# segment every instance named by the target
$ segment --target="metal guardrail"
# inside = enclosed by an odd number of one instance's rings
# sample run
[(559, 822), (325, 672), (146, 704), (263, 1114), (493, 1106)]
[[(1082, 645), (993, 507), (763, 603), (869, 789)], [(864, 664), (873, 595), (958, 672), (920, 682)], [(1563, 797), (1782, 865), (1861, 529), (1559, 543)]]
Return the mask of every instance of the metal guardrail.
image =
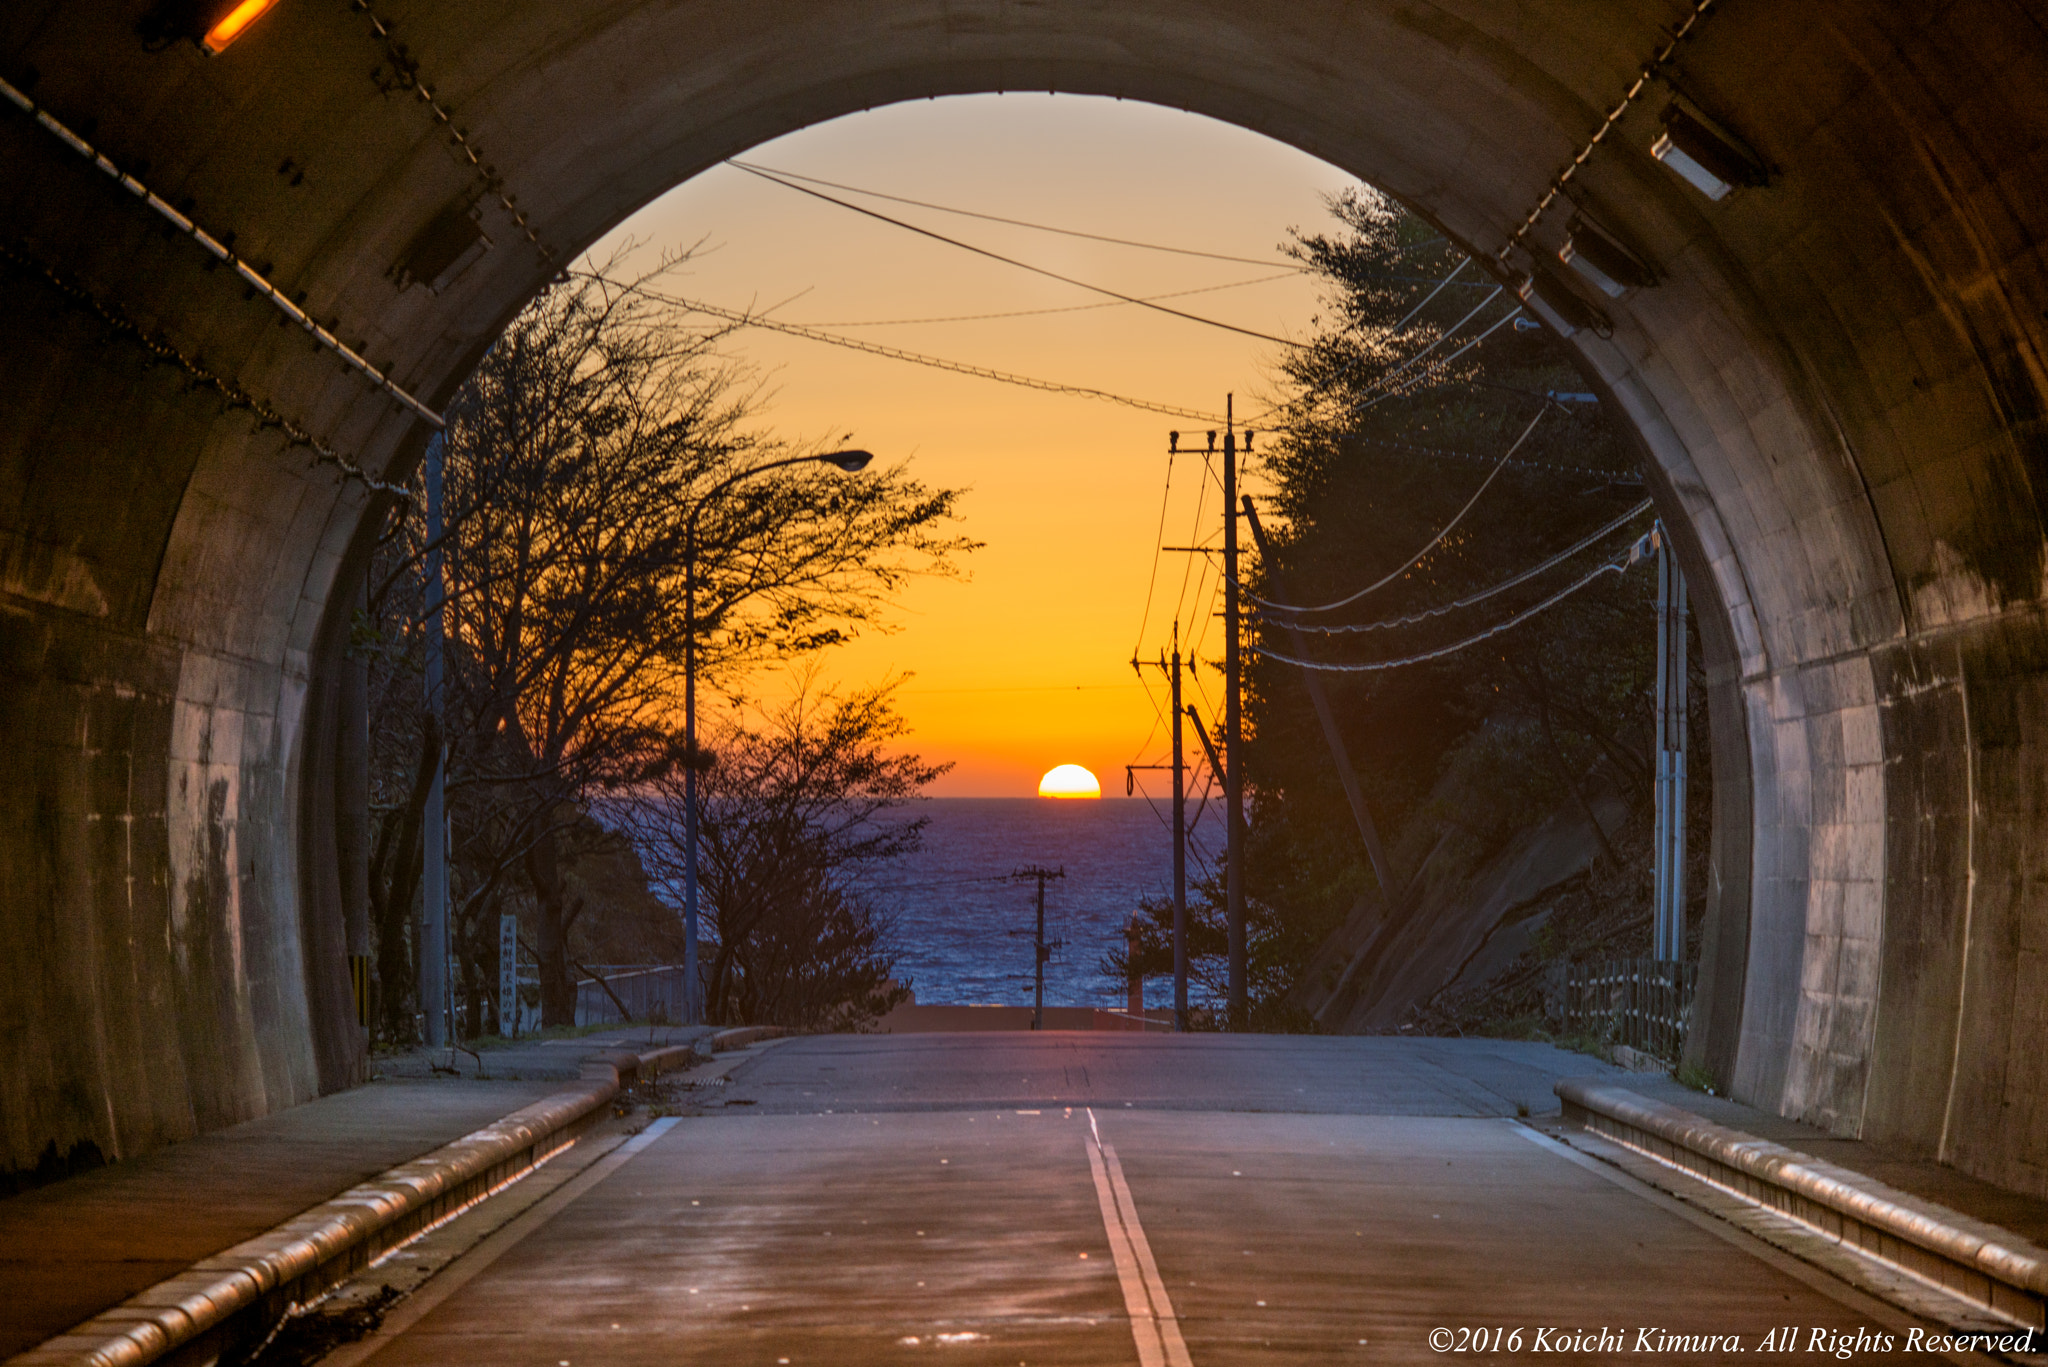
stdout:
[(1697, 980), (1696, 963), (1643, 958), (1561, 965), (1561, 981), (1554, 981), (1550, 1014), (1567, 1028), (1592, 1030), (1608, 1041), (1674, 1064), (1679, 1060), (1689, 1024)]

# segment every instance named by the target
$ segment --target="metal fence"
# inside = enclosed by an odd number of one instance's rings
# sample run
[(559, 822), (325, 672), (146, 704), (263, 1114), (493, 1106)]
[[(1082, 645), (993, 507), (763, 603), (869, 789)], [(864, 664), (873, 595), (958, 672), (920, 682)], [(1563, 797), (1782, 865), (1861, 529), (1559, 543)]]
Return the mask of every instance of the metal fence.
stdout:
[[(685, 1018), (684, 971), (680, 966), (655, 966), (635, 967), (606, 965), (595, 968), (603, 978), (585, 978), (576, 984), (575, 1024), (579, 1026), (620, 1022), (623, 1018), (642, 1023), (681, 1023)], [(622, 1017), (620, 1006), (625, 1006), (627, 1015)]]
[(1692, 963), (1647, 958), (1561, 965), (1560, 980), (1554, 980), (1551, 1015), (1561, 1020), (1565, 1028), (1589, 1030), (1609, 1041), (1674, 1064), (1679, 1060), (1689, 1023), (1697, 980), (1697, 966)]

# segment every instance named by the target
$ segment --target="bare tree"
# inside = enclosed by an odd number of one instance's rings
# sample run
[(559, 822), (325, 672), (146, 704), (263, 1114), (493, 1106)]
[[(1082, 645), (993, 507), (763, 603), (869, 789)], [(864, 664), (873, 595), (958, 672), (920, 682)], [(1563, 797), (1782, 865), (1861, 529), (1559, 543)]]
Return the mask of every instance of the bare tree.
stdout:
[[(563, 1024), (574, 1014), (568, 936), (582, 907), (564, 893), (561, 840), (599, 795), (649, 785), (684, 761), (676, 727), (685, 637), (685, 526), (702, 493), (734, 472), (797, 452), (748, 425), (758, 391), (717, 348), (725, 330), (705, 328), (645, 284), (599, 271), (573, 274), (537, 299), (511, 326), (450, 406), (441, 450), (445, 533), (430, 547), (418, 506), (394, 523), (373, 591), (368, 634), (384, 643), (386, 793), (374, 874), (386, 936), (410, 908), (419, 876), (419, 821), (438, 743), (447, 743), (449, 804), (456, 832), (452, 940), (481, 955), (497, 910), (514, 894), (531, 895), (542, 971), (543, 1020)], [(847, 479), (803, 467), (739, 486), (699, 515), (697, 628), (700, 677), (715, 681), (764, 660), (816, 651), (874, 623), (890, 592), (915, 573), (945, 573), (972, 543), (947, 531), (957, 494), (924, 486), (897, 466)], [(445, 562), (447, 651), (446, 737), (400, 696), (406, 674), (414, 691), (427, 555), (437, 549)]]
[[(888, 753), (907, 728), (891, 701), (894, 683), (842, 693), (820, 689), (805, 675), (791, 700), (749, 727), (742, 716), (730, 715), (714, 735), (715, 760), (700, 778), (699, 854), (711, 950), (705, 969), (707, 1013), (712, 1020), (771, 1022), (799, 1026), (879, 1014), (900, 999), (885, 987), (891, 973), (883, 920), (858, 891), (861, 871), (914, 850), (921, 842), (924, 818), (888, 817), (951, 766), (927, 764), (914, 754)], [(687, 849), (682, 784), (678, 778), (662, 782), (648, 798), (623, 809), (658, 875), (680, 886)]]

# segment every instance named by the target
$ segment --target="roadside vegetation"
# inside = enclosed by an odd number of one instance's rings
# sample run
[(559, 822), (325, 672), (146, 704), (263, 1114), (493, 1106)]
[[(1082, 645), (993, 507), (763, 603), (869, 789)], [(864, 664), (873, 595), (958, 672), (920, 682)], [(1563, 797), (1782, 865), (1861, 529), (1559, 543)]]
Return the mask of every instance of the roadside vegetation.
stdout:
[[(542, 1019), (550, 1029), (573, 1023), (576, 979), (590, 963), (680, 963), (681, 931), (670, 845), (648, 870), (628, 811), (670, 812), (685, 767), (696, 766), (712, 796), (706, 855), (743, 848), (778, 862), (779, 885), (808, 909), (792, 922), (781, 905), (739, 911), (734, 879), (715, 873), (706, 882), (705, 954), (717, 967), (713, 1013), (814, 1016), (816, 995), (843, 992), (860, 1010), (890, 974), (872, 911), (832, 891), (846, 843), (805, 831), (805, 822), (905, 800), (935, 771), (908, 756), (878, 773), (782, 762), (824, 740), (858, 754), (902, 736), (885, 688), (840, 697), (817, 686), (760, 730), (721, 720), (721, 698), (767, 667), (820, 660), (835, 644), (879, 625), (887, 596), (912, 575), (954, 573), (971, 543), (955, 531), (956, 491), (928, 487), (894, 464), (847, 476), (804, 464), (735, 485), (700, 511), (696, 595), (701, 754), (687, 754), (683, 740), (686, 522), (708, 489), (757, 464), (831, 448), (797, 446), (763, 426), (759, 383), (719, 348), (726, 335), (660, 294), (674, 262), (632, 280), (609, 268), (569, 273), (517, 317), (450, 405), (441, 447), (443, 535), (429, 540), (425, 466), (387, 518), (351, 646), (369, 664), (371, 905), (376, 1037), (394, 1047), (415, 1041), (424, 819), (436, 756), (444, 753), (451, 847), (450, 950), (461, 967), (452, 987), (458, 1036), (495, 1031), (500, 915), (517, 914), (524, 956), (539, 962)], [(841, 945), (828, 983), (771, 981), (801, 970), (760, 947), (775, 934), (827, 933)], [(444, 705), (439, 726), (426, 704), (426, 626), (435, 558), (445, 587)]]
[[(1394, 919), (1414, 912), (1400, 897), (1422, 877), (1480, 868), (1530, 825), (1560, 811), (1575, 814), (1598, 849), (1593, 869), (1548, 893), (1551, 932), (1491, 990), (1423, 1003), (1408, 1028), (1442, 1032), (1540, 1030), (1541, 1006), (1530, 984), (1561, 957), (1648, 954), (1655, 566), (1603, 576), (1525, 623), (1450, 655), (1374, 672), (1320, 674), (1386, 854), (1394, 889), (1376, 879), (1298, 667), (1275, 658), (1308, 650), (1318, 661), (1368, 663), (1423, 656), (1533, 607), (1652, 528), (1637, 459), (1565, 348), (1530, 319), (1504, 321), (1517, 301), (1427, 224), (1363, 188), (1334, 201), (1328, 230), (1297, 234), (1291, 252), (1327, 285), (1310, 345), (1288, 355), (1277, 374), (1279, 409), (1254, 437), (1252, 463), (1271, 491), (1257, 502), (1273, 555), (1255, 560), (1248, 589), (1267, 604), (1344, 605), (1321, 612), (1262, 611), (1251, 620), (1246, 678), (1250, 991), (1257, 1028), (1315, 1029), (1299, 990), (1320, 947), (1363, 904), (1380, 903)], [(1222, 991), (1222, 886), (1212, 878), (1190, 889), (1197, 995), (1214, 1000)], [(1710, 784), (1703, 679), (1692, 686), (1691, 852), (1705, 858)], [(1444, 606), (1510, 578), (1608, 524), (1619, 524), (1567, 564), (1464, 609)], [(1171, 973), (1171, 906), (1151, 903), (1138, 959), (1146, 974)], [(1102, 967), (1121, 977), (1126, 958), (1115, 954)]]

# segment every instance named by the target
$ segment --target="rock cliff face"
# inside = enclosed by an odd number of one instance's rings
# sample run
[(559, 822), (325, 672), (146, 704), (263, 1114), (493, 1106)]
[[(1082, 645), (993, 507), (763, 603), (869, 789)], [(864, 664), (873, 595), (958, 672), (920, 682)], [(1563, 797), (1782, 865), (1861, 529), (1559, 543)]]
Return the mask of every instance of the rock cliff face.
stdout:
[[(1529, 948), (1547, 916), (1542, 896), (1588, 870), (1600, 852), (1598, 841), (1575, 807), (1543, 815), (1479, 866), (1459, 866), (1433, 855), (1417, 876), (1406, 912), (1391, 917), (1379, 897), (1366, 898), (1320, 951), (1291, 1000), (1325, 1028), (1340, 1033), (1384, 1033), (1400, 1029), (1439, 996), (1490, 982)], [(1625, 802), (1606, 796), (1592, 805), (1605, 830), (1619, 830), (1628, 814)], [(1647, 901), (1641, 913), (1647, 927)]]

